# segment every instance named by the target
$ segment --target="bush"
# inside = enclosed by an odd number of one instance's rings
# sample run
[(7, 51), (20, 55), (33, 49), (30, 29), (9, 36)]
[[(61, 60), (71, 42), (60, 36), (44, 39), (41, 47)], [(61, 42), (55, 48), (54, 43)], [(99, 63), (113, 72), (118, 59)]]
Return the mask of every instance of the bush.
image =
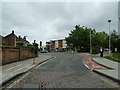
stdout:
[(92, 50), (92, 54), (98, 54), (99, 52), (99, 50), (97, 48), (93, 48)]

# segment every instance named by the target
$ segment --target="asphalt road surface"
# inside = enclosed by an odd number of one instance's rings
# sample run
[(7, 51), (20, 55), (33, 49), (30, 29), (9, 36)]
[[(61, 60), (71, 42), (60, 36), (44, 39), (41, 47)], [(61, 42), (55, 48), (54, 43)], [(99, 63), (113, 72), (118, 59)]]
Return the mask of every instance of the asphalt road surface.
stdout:
[(24, 76), (20, 78), (13, 82), (17, 82), (12, 84), (8, 87), (11, 88), (16, 88), (31, 87), (37, 87), (54, 88), (118, 88), (118, 87), (117, 83), (115, 83), (111, 80), (104, 77), (91, 71), (84, 66), (83, 61), (83, 57), (80, 56), (75, 54), (71, 54), (63, 52), (57, 52), (55, 53), (49, 53), (46, 55), (51, 55), (57, 57), (53, 59), (46, 63), (41, 66), (41, 65), (34, 68), (25, 75)]

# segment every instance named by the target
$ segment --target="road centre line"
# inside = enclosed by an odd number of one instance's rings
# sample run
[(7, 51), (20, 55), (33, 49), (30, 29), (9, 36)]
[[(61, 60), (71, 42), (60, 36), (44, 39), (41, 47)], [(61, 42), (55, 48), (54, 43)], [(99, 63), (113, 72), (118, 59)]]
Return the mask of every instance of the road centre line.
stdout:
[(4, 70), (2, 71), (8, 71), (17, 67), (22, 66), (20, 65), (22, 64), (18, 65), (14, 67)]

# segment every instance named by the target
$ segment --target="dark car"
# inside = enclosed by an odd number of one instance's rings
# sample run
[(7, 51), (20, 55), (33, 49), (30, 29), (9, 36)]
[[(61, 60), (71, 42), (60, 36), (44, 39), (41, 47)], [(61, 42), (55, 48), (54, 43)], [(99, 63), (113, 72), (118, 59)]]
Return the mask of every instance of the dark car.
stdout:
[(40, 52), (42, 53), (48, 53), (48, 51), (47, 50), (43, 50), (43, 51)]

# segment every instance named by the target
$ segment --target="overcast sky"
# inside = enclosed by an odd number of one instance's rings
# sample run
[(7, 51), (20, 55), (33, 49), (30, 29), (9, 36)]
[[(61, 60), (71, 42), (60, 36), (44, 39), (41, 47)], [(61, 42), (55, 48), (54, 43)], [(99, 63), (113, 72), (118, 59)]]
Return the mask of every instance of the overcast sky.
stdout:
[(111, 25), (111, 30), (115, 30), (114, 29), (118, 30), (118, 3), (116, 2), (6, 2), (2, 3), (2, 35), (4, 36), (10, 33), (13, 29), (17, 35), (26, 36), (27, 36), (27, 39), (31, 42), (33, 42), (33, 40), (37, 40), (38, 44), (40, 40), (44, 42), (55, 39), (60, 39), (64, 38), (68, 35), (71, 30), (73, 30), (75, 25), (87, 26), (92, 28), (96, 29), (97, 32), (101, 32), (103, 31), (108, 32), (108, 24), (107, 20), (110, 19), (112, 20)]

